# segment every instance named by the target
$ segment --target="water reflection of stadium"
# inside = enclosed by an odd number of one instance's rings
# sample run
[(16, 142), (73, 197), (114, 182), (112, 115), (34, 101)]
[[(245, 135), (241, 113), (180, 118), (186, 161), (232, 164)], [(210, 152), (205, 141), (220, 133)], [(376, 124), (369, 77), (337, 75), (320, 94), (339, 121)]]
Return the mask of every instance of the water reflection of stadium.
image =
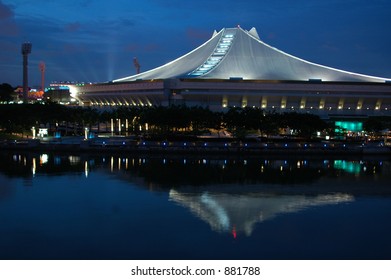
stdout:
[[(268, 221), (284, 214), (297, 212), (316, 207), (353, 202), (359, 194), (391, 195), (389, 184), (391, 166), (389, 161), (371, 160), (300, 159), (258, 158), (241, 159), (235, 158), (224, 159), (202, 158), (186, 158), (106, 156), (34, 154), (3, 154), (1, 170), (7, 175), (29, 177), (32, 181), (36, 175), (64, 175), (72, 173), (88, 178), (92, 172), (104, 172), (116, 175), (116, 179), (128, 181), (151, 191), (168, 193), (168, 199), (180, 207), (188, 209), (191, 213), (205, 222), (215, 231), (231, 233), (235, 237), (239, 234), (251, 235), (256, 223)], [(376, 186), (372, 186), (374, 180), (376, 180)]]

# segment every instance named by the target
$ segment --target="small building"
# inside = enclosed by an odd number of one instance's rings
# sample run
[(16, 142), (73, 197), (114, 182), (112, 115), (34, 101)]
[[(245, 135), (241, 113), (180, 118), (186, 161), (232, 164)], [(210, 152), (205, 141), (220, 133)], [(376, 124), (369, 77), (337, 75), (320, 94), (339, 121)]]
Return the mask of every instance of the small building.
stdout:
[(45, 89), (44, 98), (47, 101), (56, 103), (69, 105), (78, 103), (77, 102), (77, 100), (70, 96), (69, 84), (65, 83), (51, 83), (48, 88)]

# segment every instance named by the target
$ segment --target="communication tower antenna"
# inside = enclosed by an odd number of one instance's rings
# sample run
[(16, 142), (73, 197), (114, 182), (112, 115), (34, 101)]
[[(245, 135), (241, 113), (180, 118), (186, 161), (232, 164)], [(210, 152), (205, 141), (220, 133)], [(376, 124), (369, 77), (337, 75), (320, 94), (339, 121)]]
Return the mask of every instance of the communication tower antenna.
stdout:
[(44, 93), (45, 87), (45, 74), (46, 66), (44, 62), (42, 60), (39, 64), (39, 69), (41, 73), (41, 89)]
[(133, 62), (136, 69), (136, 74), (139, 74), (140, 72), (140, 65), (138, 61), (137, 57), (134, 57)]
[(26, 42), (22, 44), (21, 51), (23, 58), (23, 100), (26, 104), (28, 100), (28, 55), (31, 53), (32, 45), (30, 42)]

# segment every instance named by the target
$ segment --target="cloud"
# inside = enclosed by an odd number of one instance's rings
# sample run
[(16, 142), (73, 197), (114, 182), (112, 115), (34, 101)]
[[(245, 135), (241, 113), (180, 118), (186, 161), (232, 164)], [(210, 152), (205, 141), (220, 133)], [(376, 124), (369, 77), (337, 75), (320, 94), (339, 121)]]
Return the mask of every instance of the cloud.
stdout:
[(126, 44), (128, 45), (124, 46), (124, 51), (131, 52), (135, 52), (141, 50), (141, 45), (136, 43), (129, 43), (131, 44)]
[(0, 20), (4, 20), (6, 19), (13, 18), (14, 16), (14, 14), (10, 7), (9, 7), (2, 3), (2, 1), (0, 1)]
[(66, 54), (71, 55), (77, 53), (85, 53), (89, 51), (89, 48), (84, 44), (66, 43), (65, 42), (62, 46), (62, 49)]
[(212, 37), (213, 32), (212, 34), (211, 30), (207, 30), (196, 28), (187, 28), (186, 31), (186, 36), (188, 37), (190, 41), (194, 41), (207, 40), (211, 37)]
[(340, 48), (332, 43), (330, 42), (326, 42), (321, 45), (321, 48), (330, 52), (335, 52), (340, 51)]
[(64, 26), (66, 27), (64, 28), (66, 32), (76, 32), (80, 30), (81, 28), (81, 24), (78, 22), (73, 22), (75, 23), (70, 23)]
[(8, 6), (2, 3), (2, 1), (0, 0), (0, 25), (1, 27), (0, 32), (0, 36), (17, 36), (19, 33), (19, 29), (15, 21), (14, 14), (13, 10)]
[(20, 32), (19, 27), (12, 21), (8, 20), (2, 21), (4, 20), (0, 20), (1, 29), (0, 30), (0, 36), (18, 36)]

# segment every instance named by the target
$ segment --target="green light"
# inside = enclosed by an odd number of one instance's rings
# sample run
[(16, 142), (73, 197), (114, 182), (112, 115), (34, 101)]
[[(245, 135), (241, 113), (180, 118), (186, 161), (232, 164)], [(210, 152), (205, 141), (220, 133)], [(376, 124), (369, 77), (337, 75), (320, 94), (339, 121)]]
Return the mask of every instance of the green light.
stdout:
[(340, 121), (336, 121), (335, 124), (336, 127), (335, 132), (343, 132), (340, 130), (344, 130), (354, 132), (361, 132), (363, 129), (363, 123), (361, 122), (354, 122)]
[(360, 163), (356, 162), (352, 162), (343, 160), (334, 160), (334, 168), (343, 170), (349, 173), (353, 173), (356, 174), (360, 173), (361, 169), (361, 167)]

